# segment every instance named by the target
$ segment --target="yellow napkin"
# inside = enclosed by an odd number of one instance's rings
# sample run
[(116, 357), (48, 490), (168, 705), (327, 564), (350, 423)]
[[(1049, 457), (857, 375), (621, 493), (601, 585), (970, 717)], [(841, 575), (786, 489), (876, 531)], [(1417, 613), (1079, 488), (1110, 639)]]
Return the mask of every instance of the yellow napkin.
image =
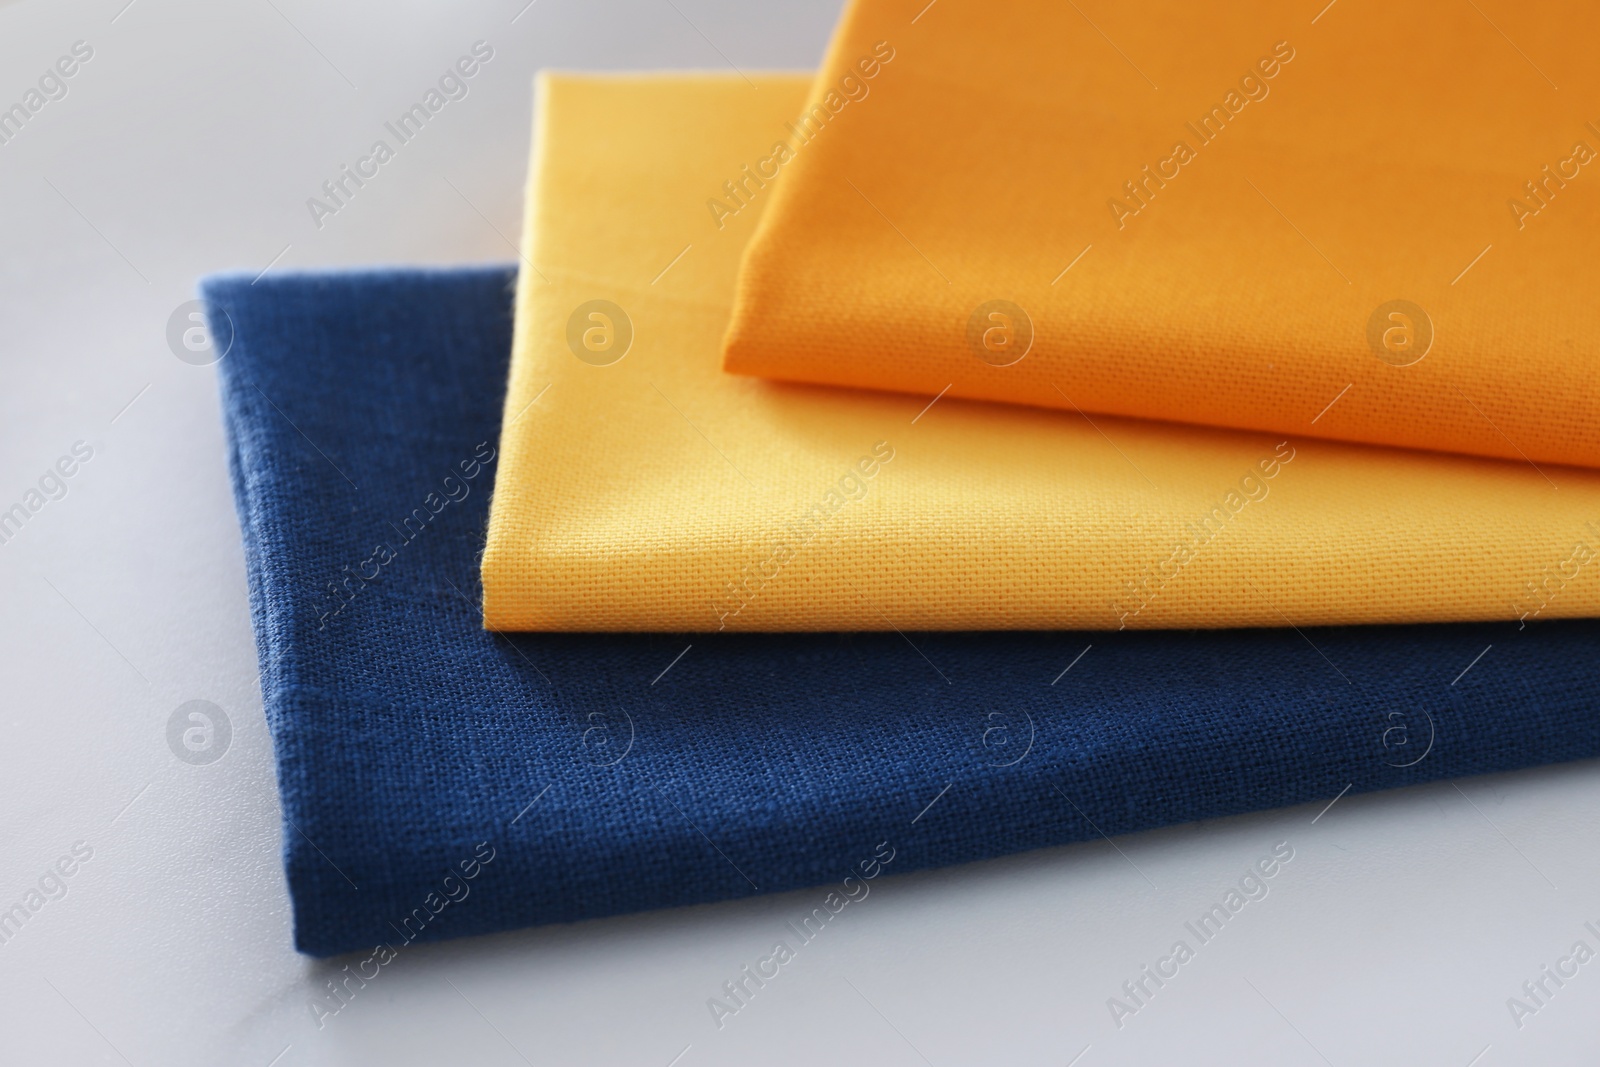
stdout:
[(1192, 0), (1131, 4), (1097, 0), (856, 0), (841, 26), (794, 137), (795, 146), (746, 259), (727, 345), (727, 369), (770, 377), (952, 395), (1553, 463), (1600, 466), (1600, 71), (1593, 59), (1600, 9), (1592, 0), (1419, 0), (1305, 0)]
[[(485, 623), (489, 629), (618, 630), (1212, 627), (1596, 614), (1600, 591), (1588, 546), (1600, 543), (1600, 474), (1549, 468), (1560, 492), (1527, 464), (1356, 447), (1290, 435), (1225, 432), (993, 404), (783, 384), (722, 373), (719, 350), (742, 250), (771, 182), (719, 230), (708, 221), (707, 198), (774, 159), (810, 83), (799, 76), (751, 76), (751, 85), (737, 77), (546, 77), (542, 84), (509, 390), (483, 575)], [(820, 321), (838, 310), (822, 303), (811, 312)]]

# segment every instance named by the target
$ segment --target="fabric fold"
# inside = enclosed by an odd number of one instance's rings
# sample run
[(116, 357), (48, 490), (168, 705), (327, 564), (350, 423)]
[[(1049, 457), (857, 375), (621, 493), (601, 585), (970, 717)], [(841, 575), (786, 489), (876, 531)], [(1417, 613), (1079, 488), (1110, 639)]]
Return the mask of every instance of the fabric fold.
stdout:
[(1351, 0), (1317, 13), (1265, 0), (1211, 0), (1147, 4), (853, 0), (789, 138), (793, 155), (771, 189), (715, 192), (726, 209), (754, 196), (767, 206), (745, 261), (725, 350), (728, 370), (780, 379), (976, 398), (1302, 436), (1475, 454), (1541, 464), (1600, 465), (1600, 266), (1592, 247), (1600, 225), (1600, 78), (1588, 52), (1600, 32), (1600, 8), (1573, 0), (1540, 0), (1518, 7), (1507, 36), (1480, 6), (1434, 1), (1394, 6)]
[(269, 725), (282, 803), (284, 860), (298, 949), (319, 956), (353, 952), (368, 977), (422, 941), (817, 886), (802, 911), (891, 874), (1271, 807), (1600, 754), (1600, 718), (1592, 713), (1600, 624), (1584, 622), (1191, 634), (495, 635), (481, 629), (476, 586), (511, 343), (511, 268), (242, 276), (203, 284), (214, 336), (234, 337), (218, 368)]
[[(1266, 626), (1525, 619), (1600, 614), (1600, 582), (1591, 563), (1600, 540), (1600, 474), (1581, 470), (1338, 444), (1308, 436), (1231, 432), (956, 400), (939, 385), (916, 397), (769, 382), (722, 373), (719, 354), (744, 246), (768, 200), (789, 188), (801, 165), (873, 108), (910, 56), (883, 54), (872, 92), (799, 150), (785, 147), (811, 86), (797, 76), (546, 77), (543, 86), (502, 448), (482, 570), (485, 626), (502, 631), (879, 630)], [(819, 289), (806, 302), (812, 330), (849, 316), (878, 289), (857, 276), (849, 292)], [(736, 188), (749, 198), (737, 212), (713, 213), (705, 205)], [(846, 258), (834, 262), (842, 281), (863, 264)], [(942, 4), (918, 23), (946, 17)]]

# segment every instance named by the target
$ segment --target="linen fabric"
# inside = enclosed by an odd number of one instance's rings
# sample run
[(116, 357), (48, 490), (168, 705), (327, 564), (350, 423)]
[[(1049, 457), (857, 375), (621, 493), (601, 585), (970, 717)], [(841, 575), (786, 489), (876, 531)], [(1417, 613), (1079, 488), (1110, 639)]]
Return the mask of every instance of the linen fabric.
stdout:
[(746, 195), (769, 201), (746, 259), (725, 351), (728, 370), (777, 378), (959, 396), (1561, 464), (1600, 465), (1600, 271), (1592, 240), (1600, 225), (1600, 76), (1589, 52), (1600, 35), (1600, 7), (1580, 0), (1539, 0), (1509, 8), (1441, 0), (1285, 5), (1269, 0), (1160, 0), (1142, 4), (889, 0), (853, 0), (789, 141), (793, 157), (770, 189), (706, 191), (731, 207)]
[[(1599, 614), (1600, 479), (1594, 472), (1336, 444), (1307, 437), (1224, 432), (1009, 406), (790, 385), (722, 373), (718, 351), (742, 252), (762, 200), (713, 227), (705, 199), (775, 152), (808, 87), (800, 77), (653, 77), (558, 77), (543, 82), (501, 461), (483, 564), (485, 624), (493, 629), (567, 631), (1212, 627), (1512, 619)], [(837, 310), (825, 301), (811, 308), (818, 321)]]
[(360, 950), (363, 974), (420, 941), (822, 885), (838, 890), (846, 876), (902, 872), (1280, 805), (1328, 801), (1340, 794), (1600, 754), (1592, 697), (1600, 677), (1600, 624), (1586, 622), (1187, 634), (495, 635), (482, 630), (475, 591), (511, 340), (511, 268), (214, 278), (203, 285), (215, 337), (234, 336), (218, 368), (269, 724), (283, 808), (283, 850), (298, 949), (318, 956)]

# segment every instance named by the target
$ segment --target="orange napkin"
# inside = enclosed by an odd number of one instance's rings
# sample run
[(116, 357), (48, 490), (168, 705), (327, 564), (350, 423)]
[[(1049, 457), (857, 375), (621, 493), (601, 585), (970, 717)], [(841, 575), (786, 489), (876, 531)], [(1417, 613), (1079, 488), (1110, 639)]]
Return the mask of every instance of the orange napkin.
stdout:
[(706, 204), (711, 228), (758, 199), (766, 208), (746, 254), (725, 346), (726, 370), (776, 378), (976, 398), (1553, 463), (1600, 465), (1600, 79), (1591, 54), (1600, 34), (1600, 5), (1572, 0), (1433, 0), (1429, 2), (1213, 0), (1162, 3), (857, 0), (848, 11), (805, 110), (761, 183), (741, 177)]

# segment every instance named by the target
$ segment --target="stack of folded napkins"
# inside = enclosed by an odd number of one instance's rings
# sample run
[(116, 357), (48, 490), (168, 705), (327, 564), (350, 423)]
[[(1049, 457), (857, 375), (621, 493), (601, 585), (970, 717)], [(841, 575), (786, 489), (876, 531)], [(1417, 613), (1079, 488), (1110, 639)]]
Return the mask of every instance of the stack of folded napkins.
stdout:
[(1366, 790), (1597, 755), (1600, 616), (1600, 309), (1591, 239), (1600, 220), (1599, 129), (1578, 107), (1600, 84), (1583, 51), (1600, 15), (1572, 1), (1534, 4), (1511, 47), (1471, 5), (1291, 14), (1269, 0), (1084, 11), (1071, 4), (855, 0), (818, 75), (543, 75), (521, 263), (508, 268), (212, 278), (203, 286), (215, 325), (235, 338), (220, 367), (269, 721), (276, 743), (297, 946), (318, 955), (605, 915), (893, 873)]

